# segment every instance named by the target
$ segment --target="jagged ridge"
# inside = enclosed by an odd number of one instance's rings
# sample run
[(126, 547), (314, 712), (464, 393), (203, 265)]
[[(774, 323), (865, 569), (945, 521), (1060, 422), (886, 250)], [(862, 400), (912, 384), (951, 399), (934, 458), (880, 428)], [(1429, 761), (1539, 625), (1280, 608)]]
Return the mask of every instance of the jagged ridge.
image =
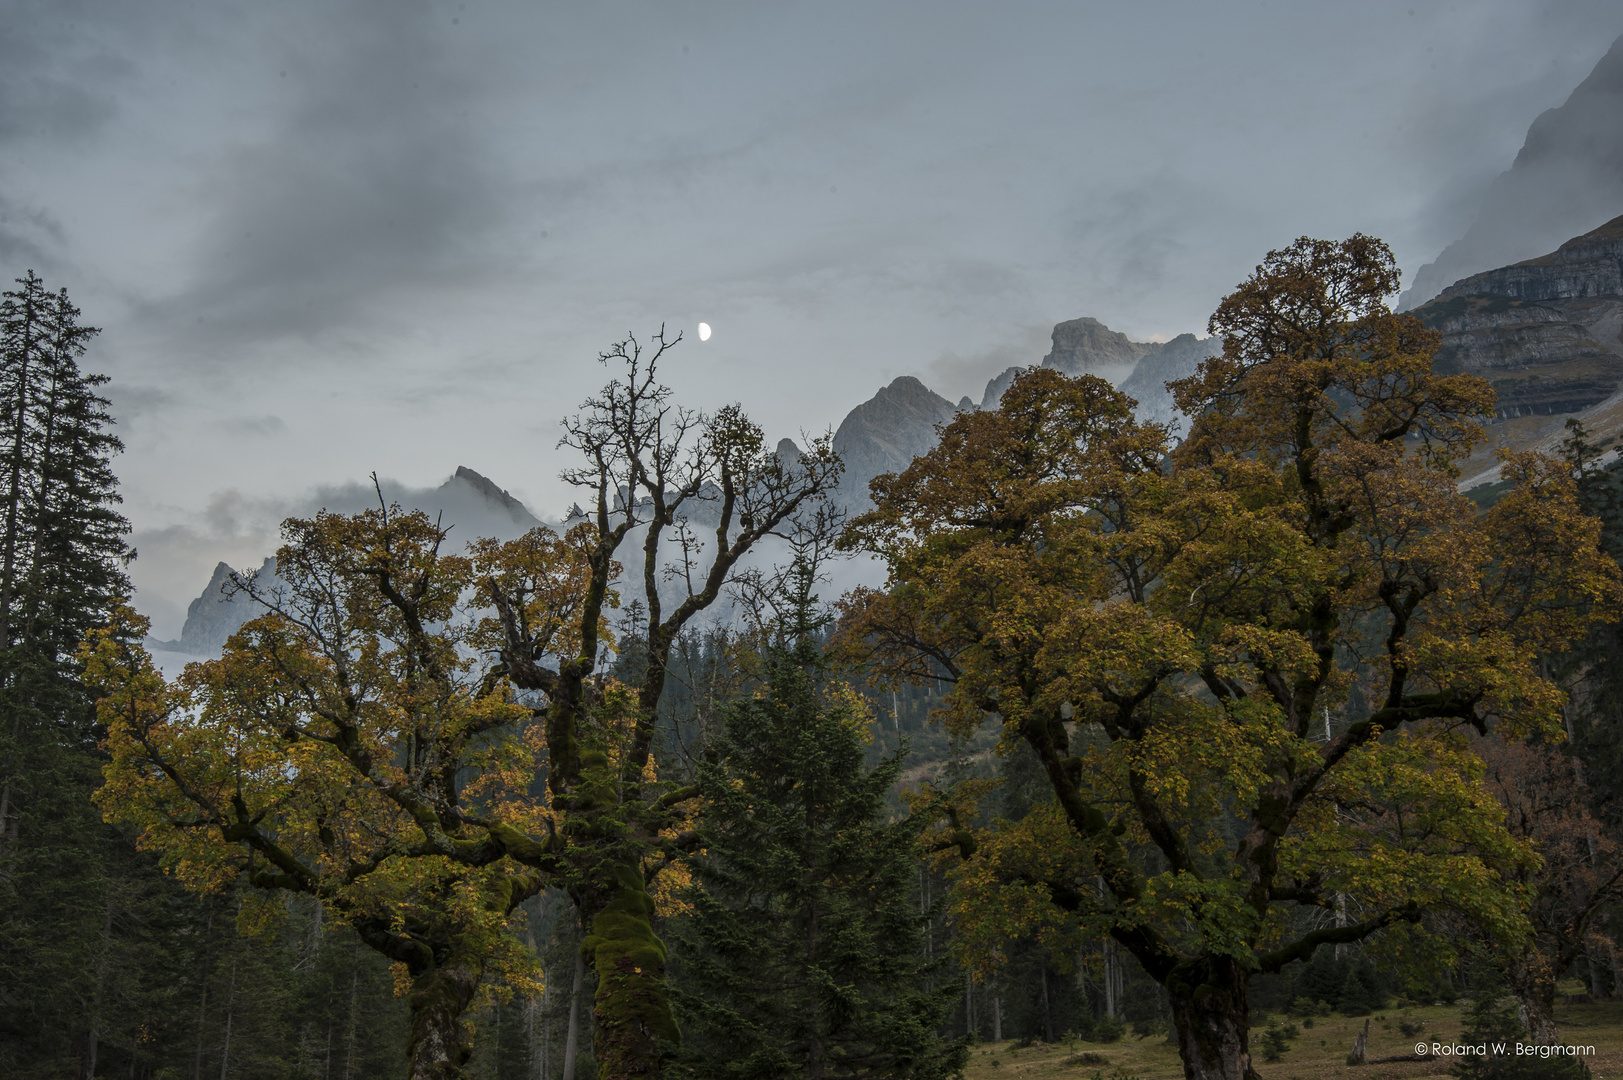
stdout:
[(1399, 308), (1412, 308), (1442, 293), (1449, 284), (1486, 270), (1529, 259), (1615, 215), (1623, 206), (1623, 40), (1621, 36), (1562, 106), (1545, 111), (1530, 126), (1523, 146), (1511, 167), (1492, 183), (1468, 231), (1415, 274), (1410, 289), (1404, 293)]
[(1572, 239), (1546, 255), (1474, 275), (1455, 283), (1433, 300), (1415, 310), (1415, 314), (1444, 336), (1438, 363), (1441, 370), (1471, 372), (1487, 378), (1496, 389), (1498, 415), (1503, 418), (1578, 412), (1611, 397), (1623, 379), (1623, 219), (1619, 216), (1599, 228)]

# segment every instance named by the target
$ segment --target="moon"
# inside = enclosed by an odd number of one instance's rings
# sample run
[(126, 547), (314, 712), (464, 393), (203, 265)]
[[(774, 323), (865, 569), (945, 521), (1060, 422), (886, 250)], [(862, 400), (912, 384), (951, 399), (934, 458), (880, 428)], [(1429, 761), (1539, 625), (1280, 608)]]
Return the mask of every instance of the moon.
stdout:
[(698, 336), (701, 341), (708, 341), (712, 334), (712, 330), (709, 324), (701, 321), (698, 325)]

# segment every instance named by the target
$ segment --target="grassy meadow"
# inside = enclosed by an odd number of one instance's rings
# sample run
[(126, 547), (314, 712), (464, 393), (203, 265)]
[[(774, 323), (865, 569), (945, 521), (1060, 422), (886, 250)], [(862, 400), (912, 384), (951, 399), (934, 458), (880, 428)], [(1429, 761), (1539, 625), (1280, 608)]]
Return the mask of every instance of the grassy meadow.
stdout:
[[(1461, 1032), (1462, 1007), (1440, 1005), (1386, 1010), (1365, 1018), (1333, 1016), (1316, 1018), (1310, 1029), (1299, 1019), (1279, 1017), (1281, 1023), (1295, 1023), (1302, 1031), (1277, 1062), (1261, 1060), (1260, 1037), (1268, 1018), (1259, 1016), (1251, 1038), (1258, 1072), (1266, 1080), (1400, 1080), (1451, 1076), (1454, 1058), (1417, 1057), (1415, 1042), (1453, 1042)], [(1141, 1039), (1129, 1034), (1116, 1043), (1103, 1044), (1078, 1041), (1020, 1048), (1012, 1041), (974, 1046), (966, 1073), (968, 1080), (1103, 1080), (1181, 1080), (1183, 1075), (1175, 1046), (1159, 1035)], [(1623, 1001), (1557, 1006), (1561, 1042), (1595, 1046), (1595, 1056), (1587, 1059), (1596, 1080), (1623, 1078)], [(1366, 1019), (1370, 1022), (1366, 1065), (1349, 1067), (1346, 1058)], [(1420, 1034), (1406, 1035), (1401, 1025), (1423, 1024)]]

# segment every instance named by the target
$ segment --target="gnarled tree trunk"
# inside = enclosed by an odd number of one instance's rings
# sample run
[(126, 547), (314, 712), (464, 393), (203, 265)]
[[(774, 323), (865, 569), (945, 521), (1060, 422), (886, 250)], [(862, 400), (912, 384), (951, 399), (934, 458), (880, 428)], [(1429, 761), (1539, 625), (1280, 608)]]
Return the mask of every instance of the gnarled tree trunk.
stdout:
[(472, 1050), (462, 1016), (474, 998), (483, 976), (483, 965), (478, 956), (455, 955), (416, 976), (409, 991), (410, 1027), (408, 1051), (410, 1080), (464, 1080), (464, 1069)]
[(1556, 989), (1556, 980), (1549, 961), (1539, 953), (1528, 949), (1510, 965), (1509, 980), (1518, 1003), (1519, 1018), (1528, 1031), (1530, 1040), (1534, 1045), (1551, 1045), (1558, 1041), (1557, 1027), (1554, 1018), (1554, 1001)]
[(584, 944), (592, 957), (597, 980), (594, 1008), (595, 1030), (594, 1050), (601, 1080), (657, 1080), (661, 1072), (662, 1042), (675, 1044), (681, 1039), (671, 1008), (665, 977), (666, 950), (651, 927), (654, 904), (637, 865), (611, 866), (584, 898), (582, 914), (589, 920), (590, 933)]
[(1166, 981), (1176, 1033), (1187, 1080), (1259, 1080), (1252, 1066), (1248, 1043), (1249, 1010), (1247, 974), (1234, 960), (1224, 957), (1208, 957), (1198, 961), (1187, 961), (1177, 966)]

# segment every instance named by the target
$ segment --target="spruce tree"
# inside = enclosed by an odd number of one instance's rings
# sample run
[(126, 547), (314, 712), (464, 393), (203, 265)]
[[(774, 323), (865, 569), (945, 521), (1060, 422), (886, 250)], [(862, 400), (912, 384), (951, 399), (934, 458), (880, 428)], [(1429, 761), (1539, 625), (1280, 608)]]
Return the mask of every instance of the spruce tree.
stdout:
[(699, 781), (707, 807), (702, 830), (704, 853), (693, 862), (694, 886), (686, 896), (693, 910), (674, 930), (677, 1001), (685, 1037), (675, 1069), (690, 1076), (755, 1080), (826, 1075), (936, 1077), (959, 1071), (966, 1051), (937, 1033), (962, 988), (925, 957), (925, 913), (915, 895), (921, 826), (913, 820), (885, 821), (884, 804), (902, 766), (901, 751), (870, 768), (865, 762), (871, 721), (857, 696), (828, 680), (815, 639), (811, 567), (800, 561), (794, 576), (798, 601), (778, 640), (765, 649), (766, 687), (755, 697), (731, 703)]
[(88, 630), (107, 624), (112, 607), (128, 596), (126, 532), (111, 460), (121, 448), (98, 376), (78, 366), (93, 335), (64, 291), (52, 292), (31, 271), (0, 297), (0, 975), (0, 1076), (202, 1076), (330, 1078), (382, 1075), (403, 1055), (406, 1009), (392, 994), (388, 965), (346, 930), (325, 930), (320, 907), (289, 905), (258, 934), (238, 933), (241, 904), (262, 899), (244, 892), (196, 899), (135, 846), (132, 835), (106, 823), (90, 798), (103, 776), (91, 695), (81, 681), (76, 649)]
[(96, 329), (83, 326), (65, 291), (50, 292), (31, 271), (0, 297), (0, 594), (0, 1047), (0, 1073), (28, 1074), (76, 1057), (82, 1070), (102, 1051), (110, 1014), (129, 1016), (161, 989), (163, 970), (134, 929), (148, 926), (174, 892), (129, 842), (103, 823), (88, 797), (99, 780), (91, 697), (79, 681), (74, 653), (86, 630), (106, 623), (112, 606), (128, 595), (126, 533), (110, 459), (121, 449), (100, 387), (106, 378), (81, 372), (78, 362)]
[(114, 434), (107, 400), (97, 392), (107, 377), (81, 372), (77, 361), (98, 330), (79, 324), (80, 313), (63, 290), (51, 294), (31, 271), (0, 297), (0, 470), (5, 477), (4, 504), (0, 509), (0, 692), (14, 742), (28, 724), (55, 724), (58, 737), (83, 738), (60, 730), (62, 724), (86, 718), (85, 696), (76, 683), (74, 653), (88, 629), (105, 624), (114, 605), (130, 594), (124, 567), (133, 554), (124, 542), (129, 526), (117, 509), (120, 499), (110, 461), (123, 447)]
[(1452, 1071), (1460, 1080), (1590, 1080), (1592, 1073), (1583, 1059), (1557, 1055), (1549, 1057), (1516, 1054), (1515, 1046), (1529, 1042), (1529, 1034), (1519, 1018), (1513, 999), (1499, 998), (1496, 987), (1481, 994), (1464, 1014), (1460, 1042), (1467, 1045), (1505, 1046), (1507, 1052), (1492, 1052), (1483, 1056), (1465, 1055), (1457, 1061)]

